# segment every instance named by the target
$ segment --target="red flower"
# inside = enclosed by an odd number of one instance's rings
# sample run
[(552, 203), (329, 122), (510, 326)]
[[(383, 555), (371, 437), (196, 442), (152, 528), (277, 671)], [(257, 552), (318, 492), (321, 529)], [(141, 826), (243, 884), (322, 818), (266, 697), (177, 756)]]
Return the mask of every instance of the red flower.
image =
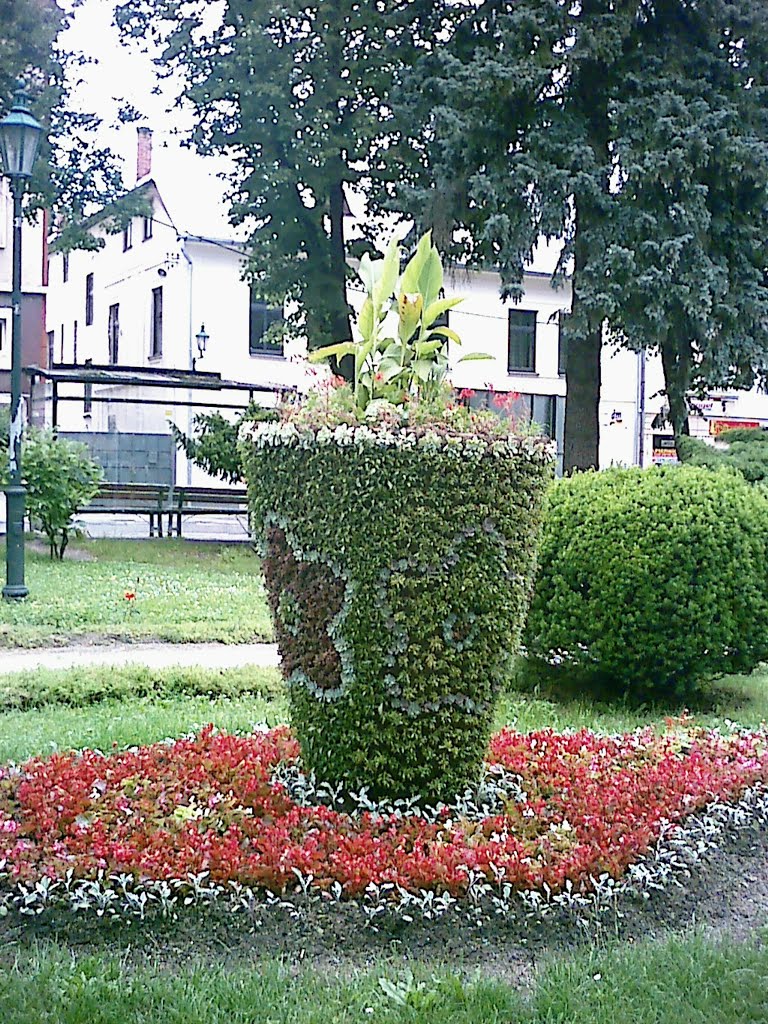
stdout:
[(475, 391), (470, 388), (462, 388), (459, 392), (459, 399), (467, 401), (471, 400), (475, 395)]
[(126, 591), (124, 595), (124, 597), (127, 601), (131, 601), (135, 600), (136, 595), (135, 592), (130, 591)]

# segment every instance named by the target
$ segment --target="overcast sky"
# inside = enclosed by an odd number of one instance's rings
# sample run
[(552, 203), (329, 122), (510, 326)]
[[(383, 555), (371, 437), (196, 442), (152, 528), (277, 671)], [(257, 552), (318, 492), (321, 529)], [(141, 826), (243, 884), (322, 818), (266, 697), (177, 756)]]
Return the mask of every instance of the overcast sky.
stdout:
[[(214, 176), (225, 164), (220, 160), (202, 159), (180, 145), (180, 137), (192, 126), (191, 114), (172, 108), (175, 97), (169, 84), (158, 79), (149, 55), (121, 45), (118, 32), (112, 23), (116, 0), (87, 0), (76, 11), (72, 26), (61, 36), (61, 43), (67, 49), (81, 52), (93, 62), (78, 70), (79, 78), (74, 91), (74, 101), (78, 108), (97, 113), (104, 121), (99, 142), (108, 146), (123, 159), (125, 184), (132, 185), (135, 180), (137, 123), (153, 129), (153, 172), (178, 227), (185, 232), (219, 236), (231, 234), (220, 201), (222, 186)], [(145, 115), (143, 121), (120, 126), (116, 124), (119, 107), (127, 101)], [(60, 0), (62, 7), (71, 7), (71, 0)], [(162, 91), (158, 96), (152, 91), (159, 86)]]

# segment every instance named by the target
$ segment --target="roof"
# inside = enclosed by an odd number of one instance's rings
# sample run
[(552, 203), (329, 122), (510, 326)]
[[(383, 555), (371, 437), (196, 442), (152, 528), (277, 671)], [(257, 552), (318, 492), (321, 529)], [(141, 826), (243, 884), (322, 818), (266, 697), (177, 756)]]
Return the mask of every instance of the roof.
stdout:
[(267, 382), (256, 383), (232, 381), (222, 378), (220, 374), (176, 369), (160, 369), (143, 367), (91, 364), (87, 366), (75, 364), (56, 364), (51, 369), (32, 365), (24, 368), (24, 373), (33, 378), (38, 377), (56, 384), (83, 384), (128, 385), (158, 388), (183, 388), (197, 390), (221, 391), (228, 390), (267, 393), (290, 391), (294, 388)]

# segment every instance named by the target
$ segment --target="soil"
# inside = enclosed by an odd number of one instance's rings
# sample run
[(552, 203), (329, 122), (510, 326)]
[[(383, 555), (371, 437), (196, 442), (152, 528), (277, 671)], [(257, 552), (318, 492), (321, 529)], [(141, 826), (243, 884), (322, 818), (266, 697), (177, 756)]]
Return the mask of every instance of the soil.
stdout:
[(184, 911), (177, 920), (148, 923), (104, 922), (92, 917), (74, 918), (70, 913), (52, 912), (30, 920), (11, 913), (0, 921), (0, 967), (29, 954), (39, 939), (51, 939), (79, 954), (109, 953), (120, 956), (126, 966), (148, 966), (173, 972), (180, 966), (245, 966), (280, 957), (295, 973), (307, 965), (339, 977), (385, 965), (399, 969), (418, 962), (434, 970), (446, 966), (464, 976), (483, 975), (527, 990), (537, 964), (551, 956), (609, 940), (632, 943), (698, 928), (717, 940), (768, 942), (768, 832), (751, 829), (729, 840), (709, 862), (700, 865), (688, 883), (647, 899), (620, 903), (620, 916), (607, 912), (587, 930), (570, 919), (534, 923), (523, 919), (496, 920), (479, 927), (454, 916), (435, 922), (386, 920), (377, 932), (363, 926), (360, 911), (343, 905), (325, 909), (309, 908), (295, 921), (281, 910), (263, 910), (258, 921), (219, 909)]

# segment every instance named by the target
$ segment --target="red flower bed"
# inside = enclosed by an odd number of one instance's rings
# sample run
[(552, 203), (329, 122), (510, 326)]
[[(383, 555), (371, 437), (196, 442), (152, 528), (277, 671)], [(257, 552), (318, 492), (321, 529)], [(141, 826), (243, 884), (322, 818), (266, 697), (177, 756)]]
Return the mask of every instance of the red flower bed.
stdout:
[(207, 870), (215, 883), (234, 881), (279, 892), (295, 881), (295, 868), (323, 889), (339, 881), (349, 896), (361, 893), (369, 883), (394, 882), (413, 892), (421, 888), (462, 894), (470, 869), (495, 877), (491, 865), (518, 888), (562, 887), (567, 880), (588, 891), (590, 877), (606, 872), (617, 878), (657, 839), (664, 819), (676, 822), (715, 800), (735, 802), (748, 787), (768, 781), (768, 752), (764, 733), (722, 736), (698, 730), (655, 736), (651, 730), (610, 739), (584, 731), (563, 735), (546, 730), (524, 735), (506, 729), (492, 739), (489, 763), (520, 776), (521, 793), (511, 793), (502, 813), (472, 819), (448, 808), (435, 821), (418, 814), (373, 813), (347, 814), (321, 805), (306, 807), (294, 802), (273, 774), (277, 764), (296, 762), (299, 747), (286, 728), (239, 738), (207, 728), (198, 737), (109, 755), (88, 751), (32, 759), (19, 769), (0, 770), (0, 863), (11, 882), (63, 877), (70, 869), (77, 878), (95, 878), (100, 871), (130, 873), (141, 879), (179, 879)]

